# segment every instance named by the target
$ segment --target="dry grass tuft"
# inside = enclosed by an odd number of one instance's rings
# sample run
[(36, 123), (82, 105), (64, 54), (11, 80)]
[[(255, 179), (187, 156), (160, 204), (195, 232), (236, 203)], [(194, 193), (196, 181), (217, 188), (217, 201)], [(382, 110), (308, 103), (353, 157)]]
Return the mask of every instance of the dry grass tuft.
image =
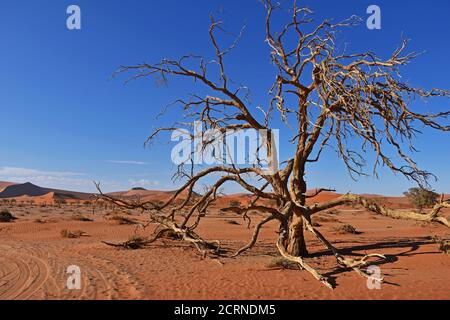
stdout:
[(229, 220), (225, 220), (225, 221), (227, 224), (236, 225), (240, 225), (240, 223), (234, 220), (227, 219)]
[(91, 222), (94, 220), (89, 218), (81, 214), (76, 214), (71, 217), (71, 220), (78, 221), (87, 222)]
[(316, 223), (320, 223), (335, 222), (340, 222), (337, 218), (333, 217), (327, 217), (320, 215), (317, 216), (313, 218)]
[(346, 225), (341, 225), (333, 228), (332, 230), (335, 232), (342, 234), (359, 234), (362, 232), (357, 231), (356, 228), (349, 224), (344, 224)]
[(0, 212), (0, 223), (4, 223), (11, 222), (17, 219), (17, 218), (12, 215), (9, 210), (5, 209), (1, 211)]
[(333, 208), (335, 209), (331, 209), (324, 212), (326, 214), (333, 215), (337, 215), (341, 213), (341, 211), (338, 211), (340, 210)]
[(64, 229), (60, 231), (60, 233), (62, 238), (78, 238), (82, 236), (85, 236), (86, 234), (85, 232), (80, 230), (72, 231), (71, 231), (67, 229)]
[(147, 244), (147, 240), (145, 237), (137, 235), (138, 234), (135, 234), (131, 235), (126, 243), (126, 247), (129, 249), (139, 249), (143, 248)]
[(137, 224), (137, 222), (131, 219), (123, 217), (124, 216), (115, 215), (111, 217), (108, 220), (112, 221), (119, 225), (128, 225)]
[(314, 216), (311, 220), (311, 225), (314, 227), (321, 227), (321, 225)]
[(288, 260), (283, 257), (273, 257), (266, 265), (266, 267), (272, 269), (276, 268), (287, 269), (292, 269), (297, 270), (301, 268), (298, 263), (293, 262)]
[(447, 254), (450, 254), (450, 240), (441, 240), (439, 244), (439, 250)]

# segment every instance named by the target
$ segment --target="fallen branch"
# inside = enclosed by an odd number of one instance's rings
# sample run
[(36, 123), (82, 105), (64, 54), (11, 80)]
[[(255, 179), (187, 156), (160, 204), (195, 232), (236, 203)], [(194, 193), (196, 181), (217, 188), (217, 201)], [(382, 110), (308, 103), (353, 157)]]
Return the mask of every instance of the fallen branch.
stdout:
[[(343, 267), (352, 269), (361, 276), (368, 278), (372, 276), (360, 268), (367, 266), (368, 262), (368, 259), (376, 257), (384, 260), (388, 259), (384, 255), (375, 253), (376, 254), (370, 254), (366, 255), (360, 259), (347, 258), (340, 253), (337, 248), (336, 248), (316, 229), (305, 219), (304, 222), (307, 229), (321, 241), (324, 246), (332, 252), (336, 259), (339, 265)], [(383, 281), (383, 279), (378, 279), (379, 281)]]
[(279, 239), (277, 243), (277, 247), (280, 253), (284, 258), (288, 260), (299, 264), (300, 266), (311, 274), (312, 274), (314, 278), (318, 280), (326, 286), (331, 289), (333, 289), (333, 285), (329, 282), (327, 278), (326, 278), (315, 270), (315, 269), (311, 267), (305, 262), (303, 260), (301, 257), (296, 257), (289, 254), (287, 252), (284, 246), (284, 243), (286, 239), (287, 232), (284, 229), (280, 234), (280, 235)]
[(429, 214), (422, 214), (410, 211), (391, 210), (375, 202), (365, 198), (351, 194), (346, 194), (337, 199), (311, 206), (309, 210), (310, 214), (312, 214), (341, 205), (352, 204), (358, 204), (370, 211), (384, 216), (396, 219), (403, 219), (430, 222), (436, 222), (450, 228), (450, 222), (445, 218), (438, 215), (443, 208), (450, 208), (450, 203), (447, 201), (442, 201), (436, 204)]

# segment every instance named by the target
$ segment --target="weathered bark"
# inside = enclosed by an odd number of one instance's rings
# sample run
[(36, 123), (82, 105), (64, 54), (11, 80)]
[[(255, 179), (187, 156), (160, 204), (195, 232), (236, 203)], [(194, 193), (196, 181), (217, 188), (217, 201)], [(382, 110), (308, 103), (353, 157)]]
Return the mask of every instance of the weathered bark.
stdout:
[(288, 233), (285, 245), (287, 253), (293, 256), (298, 257), (304, 256), (308, 254), (304, 237), (303, 222), (303, 216), (292, 215), (291, 219), (289, 220), (288, 229)]

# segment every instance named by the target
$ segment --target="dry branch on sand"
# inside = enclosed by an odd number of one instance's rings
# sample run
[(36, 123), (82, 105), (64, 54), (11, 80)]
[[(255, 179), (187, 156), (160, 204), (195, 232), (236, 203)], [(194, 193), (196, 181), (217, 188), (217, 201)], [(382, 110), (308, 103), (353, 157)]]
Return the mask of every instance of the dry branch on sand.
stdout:
[[(103, 194), (97, 184), (101, 198), (125, 209), (137, 209), (149, 214), (149, 223), (157, 223), (161, 227), (143, 244), (148, 244), (160, 238), (169, 230), (179, 239), (192, 244), (204, 255), (220, 253), (220, 244), (202, 239), (195, 231), (223, 186), (229, 183), (237, 184), (255, 197), (249, 203), (232, 206), (227, 210), (241, 215), (250, 224), (249, 212), (259, 212), (265, 216), (255, 227), (250, 241), (231, 257), (236, 257), (254, 246), (258, 239), (261, 228), (267, 223), (275, 221), (279, 224), (279, 238), (276, 245), (283, 258), (299, 265), (326, 286), (332, 288), (329, 279), (307, 264), (304, 258), (308, 253), (303, 231), (309, 232), (334, 254), (339, 267), (353, 270), (363, 277), (369, 277), (364, 268), (374, 259), (386, 259), (382, 254), (369, 254), (359, 259), (345, 258), (311, 223), (312, 215), (344, 205), (359, 205), (370, 211), (390, 218), (432, 222), (450, 227), (448, 220), (438, 215), (443, 207), (450, 207), (450, 202), (442, 200), (427, 214), (389, 210), (376, 202), (350, 194), (330, 201), (308, 205), (307, 199), (329, 190), (320, 188), (311, 196), (305, 178), (309, 164), (320, 161), (324, 149), (330, 147), (335, 150), (353, 178), (365, 174), (365, 153), (374, 152), (375, 158), (372, 170), (374, 174), (383, 166), (424, 187), (432, 174), (419, 168), (406, 151), (414, 151), (413, 140), (421, 128), (431, 128), (443, 132), (450, 131), (450, 127), (440, 123), (448, 117), (450, 112), (420, 113), (411, 109), (410, 103), (414, 98), (449, 97), (450, 92), (445, 90), (415, 88), (403, 82), (400, 76), (402, 67), (414, 60), (416, 53), (406, 53), (407, 40), (403, 40), (400, 46), (387, 58), (383, 59), (370, 52), (350, 54), (336, 45), (338, 30), (358, 24), (361, 20), (355, 17), (336, 23), (327, 20), (314, 25), (311, 10), (294, 4), (286, 25), (275, 32), (275, 15), (280, 7), (269, 0), (263, 0), (267, 15), (265, 23), (266, 39), (276, 74), (266, 107), (252, 108), (248, 98), (248, 88), (236, 85), (227, 74), (225, 58), (238, 43), (241, 33), (229, 48), (222, 49), (217, 34), (222, 31), (222, 23), (212, 19), (209, 34), (215, 56), (212, 63), (200, 56), (185, 56), (178, 60), (165, 59), (157, 63), (121, 67), (117, 73), (132, 73), (130, 80), (157, 75), (165, 82), (170, 77), (189, 79), (209, 90), (206, 95), (194, 94), (187, 100), (180, 99), (175, 102), (186, 112), (184, 123), (194, 127), (196, 121), (202, 122), (201, 135), (194, 138), (201, 139), (202, 151), (211, 143), (207, 130), (214, 130), (224, 133), (247, 129), (264, 130), (268, 132), (262, 143), (273, 171), (262, 170), (259, 166), (218, 165), (199, 170), (194, 166), (193, 155), (180, 165), (174, 177), (184, 180), (183, 185), (164, 203), (128, 201)], [(296, 145), (292, 157), (282, 162), (277, 157), (276, 146), (272, 138), (273, 120), (276, 114), (294, 133), (290, 141)], [(150, 135), (146, 143), (150, 143), (161, 133), (178, 131), (175, 127), (159, 128)], [(193, 191), (207, 178), (215, 180), (200, 196)], [(217, 72), (210, 72), (211, 66), (217, 66)], [(121, 246), (130, 246), (129, 242)]]

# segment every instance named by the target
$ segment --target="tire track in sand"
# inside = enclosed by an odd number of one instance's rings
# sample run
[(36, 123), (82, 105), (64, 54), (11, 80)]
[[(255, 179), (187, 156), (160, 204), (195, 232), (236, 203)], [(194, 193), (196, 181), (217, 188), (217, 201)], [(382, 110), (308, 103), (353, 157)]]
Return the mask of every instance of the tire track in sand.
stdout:
[(9, 270), (0, 277), (0, 299), (28, 299), (41, 289), (49, 277), (50, 271), (45, 261), (36, 256), (25, 253), (19, 252), (12, 247), (4, 245), (0, 247), (0, 253), (1, 269)]
[[(116, 266), (114, 262), (96, 255), (86, 253), (72, 245), (44, 244), (40, 245), (20, 243), (0, 245), (0, 300), (18, 299), (22, 300), (31, 299), (136, 299), (141, 296), (140, 291), (141, 285), (135, 277), (120, 266)], [(81, 290), (70, 290), (65, 287), (68, 276), (66, 270), (69, 265), (78, 265), (82, 272), (82, 283)]]

